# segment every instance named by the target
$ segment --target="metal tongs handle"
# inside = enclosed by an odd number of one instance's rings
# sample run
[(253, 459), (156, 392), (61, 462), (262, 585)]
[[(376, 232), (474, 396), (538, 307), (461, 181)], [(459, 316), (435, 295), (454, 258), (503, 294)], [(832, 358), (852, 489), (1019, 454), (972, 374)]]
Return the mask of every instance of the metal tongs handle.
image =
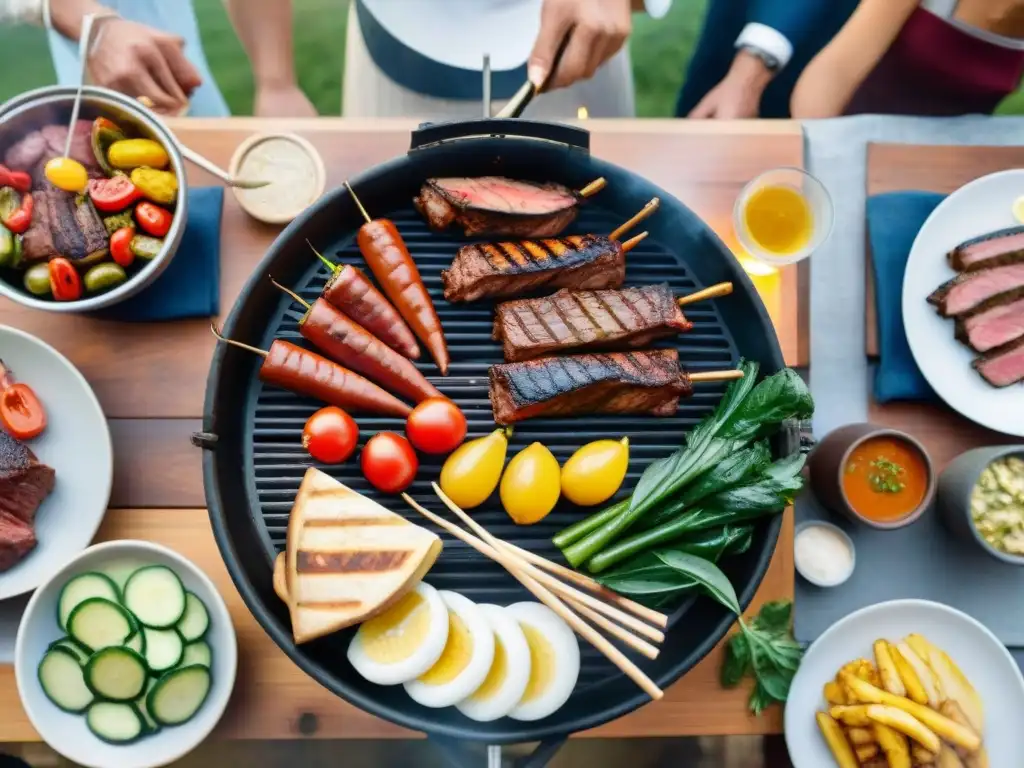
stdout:
[(544, 81), (540, 86), (536, 86), (528, 79), (496, 116), (500, 118), (518, 118), (537, 95), (545, 90), (550, 83), (559, 65), (575, 28), (571, 26), (562, 39), (556, 52), (550, 69)]

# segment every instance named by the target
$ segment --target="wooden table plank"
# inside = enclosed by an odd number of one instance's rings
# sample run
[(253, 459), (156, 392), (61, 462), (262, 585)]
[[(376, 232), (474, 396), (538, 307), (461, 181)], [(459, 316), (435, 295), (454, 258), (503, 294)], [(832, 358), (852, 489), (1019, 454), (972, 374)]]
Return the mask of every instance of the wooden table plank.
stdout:
[(193, 508), (206, 506), (202, 474), (202, 451), (190, 444), (190, 435), (202, 429), (201, 419), (108, 419), (114, 451), (114, 479), (110, 503), (110, 507), (125, 507), (164, 508), (170, 507)]

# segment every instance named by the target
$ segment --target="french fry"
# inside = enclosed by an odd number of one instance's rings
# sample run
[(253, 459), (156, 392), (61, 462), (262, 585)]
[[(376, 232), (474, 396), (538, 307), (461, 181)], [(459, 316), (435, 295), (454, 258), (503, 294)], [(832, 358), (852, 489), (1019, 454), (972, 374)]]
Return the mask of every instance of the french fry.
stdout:
[(866, 727), (848, 727), (847, 734), (849, 740), (855, 747), (861, 745), (875, 743), (876, 739), (873, 729)]
[(876, 722), (874, 732), (880, 747), (886, 758), (889, 768), (911, 768), (911, 755), (907, 739), (905, 735), (884, 724)]
[(839, 705), (831, 707), (829, 713), (832, 718), (850, 727), (866, 728), (870, 728), (873, 724), (866, 712), (867, 705)]
[(907, 691), (893, 660), (888, 642), (884, 639), (878, 639), (873, 645), (875, 660), (882, 688), (892, 694), (898, 696), (905, 696)]
[(897, 645), (889, 644), (889, 652), (894, 665), (906, 690), (906, 696), (918, 704), (926, 705), (930, 704), (929, 695), (912, 665), (904, 658)]
[[(981, 746), (981, 739), (973, 730), (952, 720), (936, 711), (904, 698), (897, 697), (849, 674), (845, 674), (843, 679), (845, 685), (853, 691), (859, 701), (889, 706), (902, 710), (917, 720), (943, 739), (970, 752), (976, 752)], [(938, 752), (938, 747), (930, 751)]]
[(815, 716), (817, 723), (828, 746), (836, 761), (838, 768), (859, 768), (860, 764), (840, 725), (827, 713), (818, 711)]
[(938, 680), (945, 698), (956, 702), (966, 717), (969, 724), (979, 736), (983, 734), (984, 724), (984, 710), (981, 698), (968, 679), (948, 655), (922, 635), (912, 634), (904, 639), (931, 669)]
[(873, 721), (889, 727), (909, 737), (931, 751), (938, 752), (941, 746), (941, 741), (937, 735), (920, 721), (903, 710), (894, 706), (882, 704), (871, 704), (866, 707), (866, 715)]
[(837, 682), (833, 680), (826, 683), (823, 689), (823, 694), (825, 699), (829, 705), (842, 705), (847, 703), (843, 687)]
[(964, 760), (965, 768), (989, 768), (989, 761), (987, 753), (984, 747), (983, 747), (976, 752), (968, 755), (969, 756)]
[(936, 755), (917, 744), (911, 744), (911, 754), (914, 765), (926, 766), (931, 765), (936, 761)]
[(935, 764), (936, 768), (965, 768), (964, 763), (953, 749), (947, 745), (943, 745), (942, 749), (938, 754)]
[[(971, 727), (965, 714), (957, 703), (951, 699), (946, 699), (939, 708), (939, 712), (959, 724), (969, 728)], [(983, 747), (976, 752), (970, 753), (964, 751), (959, 755), (966, 768), (988, 768), (988, 756)]]
[(861, 764), (869, 761), (879, 755), (879, 745), (875, 743), (861, 745), (854, 748), (855, 756)]

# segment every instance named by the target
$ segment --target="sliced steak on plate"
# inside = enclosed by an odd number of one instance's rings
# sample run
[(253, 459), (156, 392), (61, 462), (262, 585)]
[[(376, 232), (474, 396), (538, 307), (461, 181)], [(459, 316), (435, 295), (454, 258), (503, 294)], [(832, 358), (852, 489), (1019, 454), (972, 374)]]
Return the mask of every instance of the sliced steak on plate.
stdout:
[(1007, 264), (1024, 262), (1024, 227), (1012, 227), (972, 238), (955, 247), (947, 256), (950, 266), (957, 271), (969, 271)]
[(8, 513), (29, 525), (33, 523), (36, 512), (41, 503), (53, 491), (55, 480), (55, 471), (47, 465), (40, 463), (34, 453), (25, 445), (0, 429), (0, 512)]
[(944, 317), (955, 317), (963, 315), (980, 308), (991, 300), (1004, 294), (1024, 289), (1024, 262), (962, 273), (939, 287), (928, 296), (928, 301), (937, 307), (937, 311)]
[(1010, 342), (1024, 335), (1024, 295), (1009, 296), (998, 303), (956, 321), (955, 337), (978, 352), (983, 353)]
[(0, 511), (0, 572), (8, 570), (22, 560), (36, 546), (37, 542), (33, 527), (8, 512)]
[(985, 380), (994, 387), (1005, 387), (1024, 380), (1024, 336), (1015, 341), (989, 352), (973, 361), (972, 365)]

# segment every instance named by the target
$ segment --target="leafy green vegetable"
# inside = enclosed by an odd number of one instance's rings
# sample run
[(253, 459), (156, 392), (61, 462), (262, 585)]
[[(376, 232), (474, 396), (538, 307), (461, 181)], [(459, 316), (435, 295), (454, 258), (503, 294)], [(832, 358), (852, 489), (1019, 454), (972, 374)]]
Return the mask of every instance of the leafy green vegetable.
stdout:
[(751, 672), (750, 649), (746, 636), (741, 632), (732, 636), (726, 644), (725, 653), (725, 658), (720, 671), (720, 679), (723, 687), (730, 688), (737, 686), (745, 676)]
[(674, 570), (689, 577), (699, 584), (712, 596), (718, 601), (739, 615), (740, 609), (735, 591), (727, 576), (712, 562), (688, 553), (675, 550), (659, 550), (654, 553), (661, 561)]

